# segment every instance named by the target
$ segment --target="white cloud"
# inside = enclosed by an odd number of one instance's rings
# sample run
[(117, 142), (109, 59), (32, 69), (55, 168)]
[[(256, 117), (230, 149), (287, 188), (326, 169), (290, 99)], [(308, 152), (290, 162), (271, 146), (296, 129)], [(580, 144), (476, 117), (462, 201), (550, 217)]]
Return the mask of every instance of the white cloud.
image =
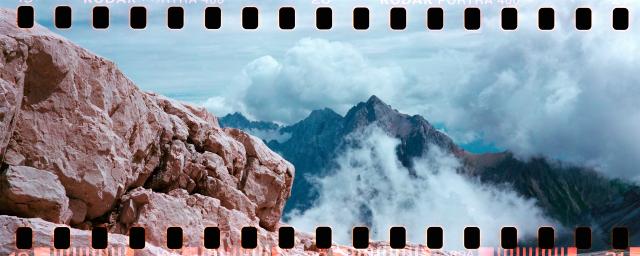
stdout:
[[(582, 0), (551, 4), (557, 11), (557, 26), (553, 32), (540, 31), (535, 27), (538, 2), (520, 1), (520, 27), (514, 33), (499, 30), (499, 5), (483, 5), (483, 29), (479, 32), (462, 31), (456, 15), (462, 12), (462, 6), (452, 6), (447, 9), (450, 29), (442, 33), (412, 32), (401, 34), (385, 33), (389, 37), (381, 37), (378, 30), (363, 34), (363, 38), (345, 37), (340, 42), (323, 39), (303, 38), (281, 55), (266, 55), (245, 66), (243, 83), (238, 90), (243, 90), (232, 100), (241, 102), (245, 112), (257, 119), (290, 123), (305, 117), (311, 110), (328, 107), (342, 113), (354, 104), (376, 94), (388, 103), (406, 113), (423, 115), (432, 122), (445, 124), (448, 133), (460, 144), (480, 139), (512, 151), (522, 158), (541, 155), (569, 162), (592, 166), (610, 176), (636, 179), (640, 176), (636, 166), (640, 159), (640, 78), (634, 68), (640, 65), (638, 55), (640, 36), (632, 31), (616, 32), (611, 29), (610, 12), (617, 4), (606, 2), (589, 2), (594, 14), (593, 27), (589, 32), (577, 31), (573, 26), (572, 10), (585, 4)], [(638, 7), (638, 2), (624, 2), (631, 12)], [(637, 20), (632, 19), (631, 28), (640, 26)]]
[(387, 95), (395, 95), (397, 86), (406, 82), (405, 75), (398, 66), (376, 66), (371, 64), (356, 48), (349, 44), (318, 39), (305, 38), (301, 40), (286, 52), (280, 61), (271, 56), (265, 56), (257, 59), (247, 65), (244, 71), (248, 79), (248, 84), (243, 102), (249, 112), (258, 119), (286, 122), (295, 122), (305, 117), (310, 111), (329, 106), (340, 112), (344, 112), (356, 102), (369, 97), (372, 91), (377, 91)]
[[(522, 157), (541, 155), (583, 165), (593, 166), (609, 176), (638, 179), (640, 175), (637, 164), (640, 159), (640, 95), (640, 79), (633, 67), (640, 65), (637, 44), (629, 44), (640, 39), (636, 33), (612, 31), (609, 19), (611, 4), (598, 2), (591, 5), (594, 12), (601, 16), (595, 16), (593, 31), (579, 32), (569, 24), (560, 25), (552, 34), (525, 27), (514, 33), (488, 30), (481, 40), (482, 50), (468, 51), (473, 68), (464, 70), (463, 75), (446, 77), (442, 83), (432, 83), (425, 85), (431, 88), (420, 95), (427, 103), (399, 107), (423, 114), (430, 120), (445, 123), (449, 133), (458, 139), (483, 137), (487, 141), (493, 142), (499, 147), (509, 149)], [(572, 10), (578, 3), (557, 5), (558, 10)]]
[(248, 133), (268, 142), (274, 140), (280, 143), (284, 143), (285, 142), (291, 138), (291, 133), (289, 133), (281, 132), (280, 129), (258, 129), (252, 128), (244, 131), (248, 132)]
[[(456, 158), (440, 151), (435, 147), (422, 159), (417, 160), (415, 167), (416, 176), (410, 175), (410, 171), (401, 164), (394, 153), (399, 141), (386, 135), (379, 128), (372, 126), (359, 133), (353, 134), (350, 139), (354, 146), (346, 150), (336, 161), (338, 166), (330, 175), (315, 179), (320, 196), (317, 202), (309, 209), (303, 212), (295, 212), (285, 217), (285, 222), (307, 232), (313, 232), (316, 226), (327, 225), (333, 228), (334, 239), (339, 243), (350, 244), (351, 227), (366, 225), (370, 227), (373, 240), (388, 240), (388, 229), (392, 226), (405, 226), (408, 233), (408, 239), (415, 243), (425, 243), (425, 230), (429, 226), (443, 226), (445, 233), (445, 249), (459, 249), (463, 246), (462, 235), (465, 226), (478, 226), (481, 230), (481, 246), (499, 246), (499, 230), (504, 226), (517, 226), (521, 239), (535, 235), (538, 227), (544, 225), (551, 225), (559, 228), (555, 222), (543, 216), (542, 211), (535, 205), (535, 201), (522, 198), (512, 191), (505, 188), (501, 189), (484, 185), (456, 172), (460, 164)], [(370, 220), (367, 224), (364, 219)]]
[(231, 101), (224, 97), (219, 96), (215, 96), (207, 99), (202, 105), (214, 113), (231, 113), (235, 111), (239, 108), (242, 108), (235, 102)]

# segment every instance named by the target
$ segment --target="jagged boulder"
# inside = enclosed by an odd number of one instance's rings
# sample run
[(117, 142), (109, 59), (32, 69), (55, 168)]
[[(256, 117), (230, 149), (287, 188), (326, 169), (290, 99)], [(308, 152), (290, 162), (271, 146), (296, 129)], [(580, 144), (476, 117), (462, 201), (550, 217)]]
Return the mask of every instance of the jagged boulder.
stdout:
[[(0, 8), (0, 132), (0, 160), (3, 168), (12, 171), (21, 168), (31, 170), (48, 179), (45, 183), (56, 188), (55, 199), (61, 205), (54, 207), (46, 203), (54, 200), (34, 201), (31, 209), (48, 207), (52, 210), (30, 210), (30, 216), (0, 208), (0, 214), (42, 218), (57, 223), (68, 223), (75, 227), (87, 229), (97, 225), (108, 225), (112, 232), (126, 234), (128, 226), (143, 226), (152, 230), (150, 242), (163, 245), (164, 228), (168, 226), (187, 226), (189, 234), (201, 233), (204, 226), (213, 225), (229, 231), (231, 242), (239, 240), (239, 230), (245, 224), (259, 227), (264, 237), (269, 237), (277, 227), (286, 200), (289, 196), (294, 174), (293, 166), (267, 148), (261, 141), (238, 130), (220, 128), (217, 118), (203, 109), (178, 102), (155, 94), (141, 91), (111, 62), (84, 49), (38, 25), (31, 29), (18, 29), (15, 24), (15, 12)], [(26, 193), (33, 197), (43, 197), (35, 191)]]
[(147, 239), (154, 244), (166, 244), (166, 230), (170, 227), (182, 227), (184, 239), (184, 246), (188, 247), (201, 246), (203, 239), (203, 232), (206, 227), (218, 227), (221, 232), (221, 245), (230, 247), (239, 245), (240, 231), (242, 227), (251, 226), (258, 228), (262, 243), (268, 243), (271, 247), (276, 245), (268, 231), (260, 227), (257, 220), (238, 210), (222, 207), (219, 199), (197, 194), (190, 195), (185, 189), (176, 189), (166, 194), (154, 192), (149, 189), (137, 188), (124, 195), (118, 212), (112, 215), (113, 224), (110, 228), (113, 233), (124, 233), (132, 226), (141, 226), (146, 228), (148, 234)]
[(64, 188), (56, 176), (49, 172), (25, 166), (10, 166), (0, 173), (0, 211), (23, 217), (39, 217), (46, 220), (59, 223), (68, 223), (73, 214), (69, 209), (69, 200), (66, 195)]
[(113, 63), (95, 55), (39, 26), (33, 29), (19, 29), (15, 27), (15, 14), (3, 9), (0, 22), (0, 44), (12, 47), (4, 48), (3, 62), (12, 64), (0, 67), (2, 73), (13, 74), (13, 78), (7, 75), (2, 77), (3, 82), (13, 95), (23, 95), (19, 100), (3, 102), (3, 109), (13, 109), (12, 119), (2, 120), (3, 132), (1, 136), (9, 138), (3, 152), (3, 161), (8, 165), (23, 165), (50, 171), (58, 177), (64, 186), (68, 195), (88, 204), (86, 218), (91, 219), (102, 215), (111, 209), (116, 201), (129, 187), (142, 184), (161, 160), (158, 150), (163, 142), (170, 139), (172, 127), (168, 116), (154, 102), (153, 97), (138, 90), (116, 67)]

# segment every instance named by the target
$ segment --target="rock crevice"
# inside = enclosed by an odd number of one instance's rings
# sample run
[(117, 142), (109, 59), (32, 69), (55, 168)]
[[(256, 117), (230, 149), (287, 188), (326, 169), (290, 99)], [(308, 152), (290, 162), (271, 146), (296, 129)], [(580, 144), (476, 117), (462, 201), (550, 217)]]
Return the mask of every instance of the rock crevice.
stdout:
[(292, 165), (267, 148), (262, 141), (239, 130), (220, 128), (216, 117), (200, 108), (180, 103), (158, 95), (141, 91), (111, 62), (93, 54), (39, 26), (29, 29), (20, 29), (15, 26), (15, 12), (0, 9), (0, 107), (0, 153), (4, 170), (0, 174), (0, 214), (28, 218), (40, 218), (53, 223), (68, 224), (81, 229), (88, 229), (94, 226), (107, 226), (111, 232), (125, 234), (130, 226), (143, 226), (150, 230), (150, 242), (162, 247), (167, 226), (181, 226), (190, 240), (186, 244), (198, 244), (204, 226), (217, 226), (228, 236), (230, 245), (239, 242), (239, 229), (244, 226), (257, 226), (266, 241), (273, 241), (269, 234), (277, 228), (285, 201), (289, 196), (294, 173)]

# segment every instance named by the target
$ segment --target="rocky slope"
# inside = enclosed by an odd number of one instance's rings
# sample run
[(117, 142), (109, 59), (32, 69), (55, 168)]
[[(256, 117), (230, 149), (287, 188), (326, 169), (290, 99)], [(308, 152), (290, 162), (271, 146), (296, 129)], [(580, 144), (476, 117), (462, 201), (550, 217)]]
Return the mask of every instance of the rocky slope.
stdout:
[[(538, 205), (551, 217), (557, 220), (569, 229), (579, 226), (589, 226), (594, 229), (593, 242), (594, 249), (607, 249), (609, 245), (610, 230), (614, 227), (625, 226), (634, 231), (640, 217), (639, 213), (635, 207), (640, 191), (640, 187), (620, 180), (607, 178), (590, 169), (556, 162), (540, 157), (524, 161), (515, 157), (510, 152), (475, 155), (467, 155), (468, 172), (477, 177), (483, 182), (498, 185), (507, 185), (523, 196), (536, 199)], [(571, 244), (573, 240), (572, 233), (558, 239), (560, 243)], [(630, 235), (630, 243), (637, 244), (640, 240), (640, 235), (633, 232)]]
[[(239, 130), (220, 128), (216, 117), (201, 109), (179, 103), (155, 94), (142, 92), (120, 72), (114, 63), (95, 55), (39, 26), (29, 29), (18, 29), (15, 24), (16, 17), (14, 11), (0, 10), (0, 186), (0, 219), (4, 228), (0, 234), (2, 243), (13, 243), (13, 226), (26, 225), (34, 227), (37, 233), (47, 233), (54, 225), (67, 224), (78, 229), (89, 229), (94, 226), (107, 226), (112, 233), (125, 234), (130, 226), (147, 227), (147, 241), (154, 246), (163, 247), (166, 227), (181, 226), (185, 234), (184, 246), (200, 246), (203, 226), (219, 226), (224, 246), (239, 245), (239, 230), (244, 226), (258, 226), (261, 243), (274, 244), (277, 240), (275, 234), (285, 202), (289, 196), (294, 176), (294, 167), (269, 149), (262, 141)], [(4, 255), (14, 247), (3, 244), (0, 254)], [(115, 236), (116, 244), (126, 240), (123, 236)], [(73, 231), (86, 238), (86, 231)]]

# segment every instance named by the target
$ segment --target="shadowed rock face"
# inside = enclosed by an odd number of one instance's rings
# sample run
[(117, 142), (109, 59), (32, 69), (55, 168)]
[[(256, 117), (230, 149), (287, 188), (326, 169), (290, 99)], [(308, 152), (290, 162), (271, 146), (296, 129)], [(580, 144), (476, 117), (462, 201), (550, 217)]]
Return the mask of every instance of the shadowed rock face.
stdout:
[[(237, 245), (241, 226), (256, 226), (266, 242), (275, 243), (272, 233), (277, 227), (294, 178), (294, 167), (272, 151), (260, 140), (236, 129), (221, 129), (216, 118), (203, 109), (179, 103), (155, 94), (142, 92), (118, 70), (114, 63), (95, 55), (39, 26), (29, 29), (17, 29), (15, 12), (0, 9), (0, 159), (2, 167), (0, 174), (0, 214), (18, 216), (2, 219), (3, 223), (13, 223), (24, 218), (38, 218), (83, 229), (98, 225), (109, 227), (110, 232), (126, 234), (130, 226), (143, 226), (151, 230), (148, 242), (163, 247), (166, 226), (181, 226), (189, 236), (186, 245), (200, 245), (203, 226), (218, 226), (231, 245)], [(13, 231), (1, 234), (3, 241), (12, 241)]]
[(25, 166), (8, 166), (0, 177), (0, 211), (15, 215), (31, 217), (39, 217), (46, 220), (59, 223), (67, 223), (72, 216), (69, 206), (69, 200), (66, 195), (64, 188), (56, 176), (52, 173)]

